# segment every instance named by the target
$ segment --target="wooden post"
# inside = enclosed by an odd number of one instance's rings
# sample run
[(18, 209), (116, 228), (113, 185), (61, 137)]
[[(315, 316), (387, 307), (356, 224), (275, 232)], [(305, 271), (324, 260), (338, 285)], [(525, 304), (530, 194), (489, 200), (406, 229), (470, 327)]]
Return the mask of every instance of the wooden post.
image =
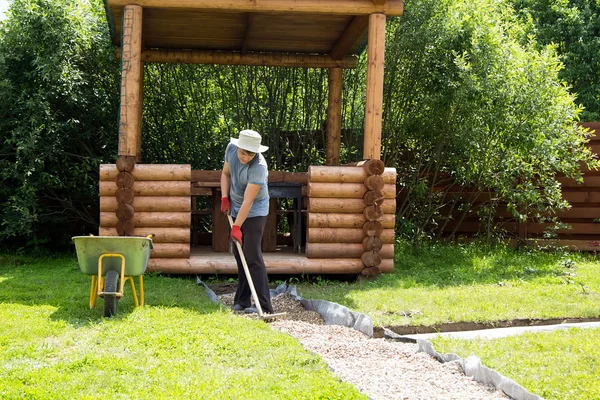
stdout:
[(142, 39), (142, 7), (137, 5), (125, 5), (123, 13), (121, 75), (121, 98), (119, 118), (119, 155), (133, 156), (139, 159), (138, 150), (140, 146), (139, 139), (141, 135), (141, 109), (142, 65), (141, 61)]
[(219, 252), (227, 252), (229, 249), (229, 224), (225, 215), (220, 211), (220, 203), (221, 195), (220, 188), (213, 188), (212, 203), (212, 246), (214, 251)]
[(381, 137), (384, 70), (385, 30), (386, 18), (385, 14), (376, 13), (369, 16), (368, 40), (368, 58), (366, 88), (366, 102), (365, 115), (363, 159), (381, 159)]
[(342, 90), (343, 70), (340, 68), (330, 68), (328, 80), (329, 88), (327, 118), (327, 134), (326, 157), (326, 165), (339, 165), (339, 161), (341, 137), (341, 118)]
[(136, 132), (137, 136), (136, 162), (141, 164), (142, 134), (142, 122), (143, 108), (144, 86), (144, 64), (140, 59), (140, 65), (139, 88), (139, 97), (138, 106), (139, 124), (138, 122), (139, 127)]
[(265, 226), (262, 241), (262, 252), (275, 252), (277, 249), (277, 199), (271, 198), (269, 202), (269, 212)]

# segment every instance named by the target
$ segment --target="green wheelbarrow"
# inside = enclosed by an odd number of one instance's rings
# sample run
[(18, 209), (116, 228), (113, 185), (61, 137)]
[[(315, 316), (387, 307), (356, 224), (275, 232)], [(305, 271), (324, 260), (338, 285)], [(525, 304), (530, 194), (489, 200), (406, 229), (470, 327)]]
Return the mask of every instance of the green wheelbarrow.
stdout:
[[(144, 305), (143, 273), (145, 272), (150, 255), (150, 251), (153, 246), (152, 242), (153, 234), (145, 237), (105, 236), (93, 236), (76, 236), (72, 238), (75, 245), (80, 269), (84, 274), (91, 275), (91, 284), (89, 304), (91, 309), (95, 308), (97, 297), (104, 298), (104, 317), (116, 316), (118, 300), (123, 296), (125, 282), (128, 281), (132, 291), (134, 303), (136, 307)], [(133, 277), (139, 277), (140, 300), (138, 300)]]

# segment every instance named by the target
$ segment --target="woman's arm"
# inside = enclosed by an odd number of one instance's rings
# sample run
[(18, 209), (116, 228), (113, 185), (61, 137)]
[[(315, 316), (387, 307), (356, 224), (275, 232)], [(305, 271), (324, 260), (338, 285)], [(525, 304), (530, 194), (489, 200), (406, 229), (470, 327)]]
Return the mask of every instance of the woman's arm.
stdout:
[(237, 225), (241, 227), (248, 215), (254, 201), (262, 186), (258, 184), (248, 184), (244, 193), (244, 199), (241, 206), (236, 218), (234, 225)]
[(220, 179), (221, 191), (221, 197), (228, 197), (229, 195), (230, 183), (231, 178), (230, 175), (230, 170), (229, 163), (225, 161), (224, 164), (221, 175)]

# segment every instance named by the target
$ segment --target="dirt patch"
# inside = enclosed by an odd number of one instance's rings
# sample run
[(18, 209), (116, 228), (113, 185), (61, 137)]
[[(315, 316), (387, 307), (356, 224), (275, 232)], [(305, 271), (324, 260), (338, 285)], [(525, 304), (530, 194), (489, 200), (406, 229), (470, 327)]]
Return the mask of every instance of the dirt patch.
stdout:
[[(285, 315), (277, 317), (277, 320), (282, 320), (301, 321), (319, 325), (324, 325), (324, 320), (318, 312), (305, 309), (303, 305), (298, 301), (294, 299), (287, 293), (283, 293), (271, 298), (271, 302), (275, 313), (285, 313)], [(224, 304), (229, 307), (233, 306), (234, 293), (229, 293), (218, 296), (220, 301)]]
[[(499, 321), (488, 323), (464, 322), (448, 323), (429, 326), (391, 326), (385, 327), (398, 335), (422, 334), (427, 333), (452, 332), (479, 330), (510, 327), (539, 326), (567, 323), (598, 322), (600, 318), (564, 318), (560, 319), (518, 319)], [(374, 327), (374, 337), (380, 338), (384, 336), (383, 327)]]

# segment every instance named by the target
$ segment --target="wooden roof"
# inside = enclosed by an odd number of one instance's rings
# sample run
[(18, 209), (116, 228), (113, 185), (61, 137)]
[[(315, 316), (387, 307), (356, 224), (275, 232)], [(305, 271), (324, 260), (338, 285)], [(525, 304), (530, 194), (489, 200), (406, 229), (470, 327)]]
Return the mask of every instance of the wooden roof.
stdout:
[(346, 56), (359, 54), (366, 45), (369, 14), (379, 12), (391, 16), (401, 15), (403, 10), (403, 0), (105, 0), (106, 11), (114, 44), (120, 47), (123, 7), (128, 4), (136, 4), (143, 7), (142, 37), (143, 49), (204, 51), (242, 54), (259, 52), (308, 54), (326, 56), (334, 60), (340, 60)]

